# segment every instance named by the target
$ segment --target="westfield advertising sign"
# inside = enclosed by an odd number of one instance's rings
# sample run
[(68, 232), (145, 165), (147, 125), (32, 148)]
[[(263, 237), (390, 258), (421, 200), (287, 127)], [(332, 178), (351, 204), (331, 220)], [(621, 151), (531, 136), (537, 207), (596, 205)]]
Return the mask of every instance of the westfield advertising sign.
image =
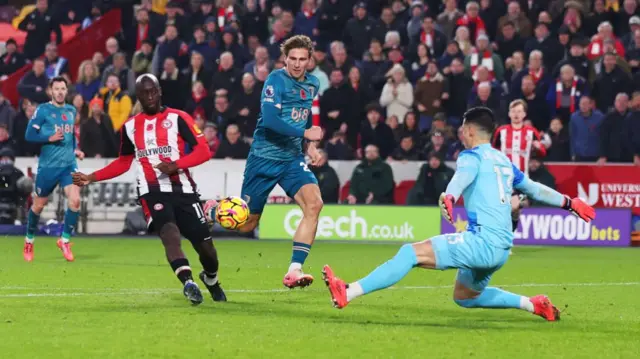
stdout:
[(601, 208), (630, 208), (634, 214), (640, 215), (640, 167), (631, 165), (608, 165), (604, 166), (573, 164), (546, 164), (547, 168), (555, 178), (558, 191), (567, 194), (572, 197), (580, 197), (590, 205)]

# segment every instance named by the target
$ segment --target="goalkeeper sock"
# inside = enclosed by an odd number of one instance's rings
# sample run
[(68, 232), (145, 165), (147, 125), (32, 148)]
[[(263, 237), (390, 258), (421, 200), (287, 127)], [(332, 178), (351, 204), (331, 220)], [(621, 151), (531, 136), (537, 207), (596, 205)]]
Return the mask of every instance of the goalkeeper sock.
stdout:
[(191, 268), (190, 268), (188, 259), (184, 258), (180, 258), (170, 262), (171, 267), (177, 277), (183, 285), (189, 280), (193, 281), (192, 272)]
[[(362, 290), (362, 294), (367, 294), (382, 289), (386, 288), (400, 281), (413, 267), (417, 265), (417, 257), (414, 249), (411, 244), (404, 244), (394, 257), (377, 268), (367, 276), (357, 282)], [(351, 294), (354, 298), (358, 296), (359, 289), (357, 287), (353, 289)]]
[(493, 287), (488, 287), (477, 297), (472, 299), (454, 300), (458, 305), (467, 308), (494, 308), (498, 309), (503, 308), (510, 308), (521, 309), (533, 312), (534, 308), (529, 298), (522, 296)]
[(65, 214), (63, 231), (61, 239), (66, 243), (69, 242), (71, 236), (77, 225), (78, 218), (79, 216), (79, 212), (70, 210), (72, 209), (67, 209)]
[(39, 221), (40, 215), (35, 213), (31, 208), (28, 213), (27, 225), (26, 238), (25, 240), (29, 243), (33, 243), (35, 239), (35, 232), (36, 232)]

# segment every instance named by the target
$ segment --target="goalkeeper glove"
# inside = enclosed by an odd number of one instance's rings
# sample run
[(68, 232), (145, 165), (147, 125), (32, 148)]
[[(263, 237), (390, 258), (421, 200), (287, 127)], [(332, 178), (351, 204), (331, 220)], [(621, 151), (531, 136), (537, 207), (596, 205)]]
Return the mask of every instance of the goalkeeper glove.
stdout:
[(596, 214), (594, 208), (584, 202), (579, 198), (571, 198), (565, 195), (565, 200), (562, 208), (569, 211), (586, 222), (590, 222), (591, 220), (595, 219)]
[(441, 193), (439, 200), (439, 204), (441, 211), (442, 215), (449, 223), (453, 223), (453, 206), (455, 202), (455, 198), (450, 194)]

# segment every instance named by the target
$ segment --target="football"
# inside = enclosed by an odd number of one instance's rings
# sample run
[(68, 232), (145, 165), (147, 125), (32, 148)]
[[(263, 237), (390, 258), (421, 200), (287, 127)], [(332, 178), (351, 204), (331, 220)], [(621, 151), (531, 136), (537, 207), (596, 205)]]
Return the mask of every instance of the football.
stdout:
[(215, 212), (215, 219), (224, 229), (234, 230), (240, 228), (246, 223), (249, 217), (249, 208), (246, 202), (239, 197), (231, 196), (220, 200)]

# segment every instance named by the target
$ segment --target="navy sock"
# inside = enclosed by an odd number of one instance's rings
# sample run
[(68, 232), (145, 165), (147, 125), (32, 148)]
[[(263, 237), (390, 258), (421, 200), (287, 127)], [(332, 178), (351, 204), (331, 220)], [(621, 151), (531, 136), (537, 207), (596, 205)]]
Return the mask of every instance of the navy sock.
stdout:
[(312, 245), (300, 242), (293, 242), (292, 252), (291, 263), (298, 263), (302, 265), (305, 261), (309, 253), (311, 246)]
[(35, 213), (31, 208), (28, 213), (27, 225), (26, 238), (32, 242), (34, 240), (35, 232), (37, 231), (40, 215)]
[(64, 226), (63, 228), (62, 239), (67, 242), (70, 238), (77, 225), (79, 214), (79, 212), (70, 210), (72, 209), (67, 209), (65, 213), (64, 222)]

